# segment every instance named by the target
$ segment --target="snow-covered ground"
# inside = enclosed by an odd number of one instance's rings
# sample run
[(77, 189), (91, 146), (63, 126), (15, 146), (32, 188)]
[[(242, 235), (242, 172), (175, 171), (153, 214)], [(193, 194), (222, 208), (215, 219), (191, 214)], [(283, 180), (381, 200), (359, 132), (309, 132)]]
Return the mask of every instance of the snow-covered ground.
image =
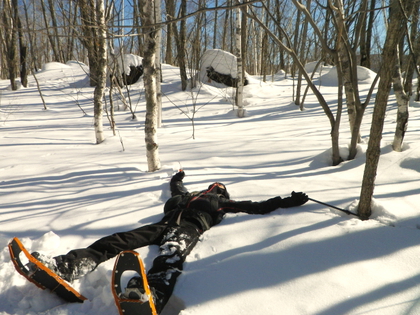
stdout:
[[(335, 167), (330, 166), (330, 128), (328, 120), (312, 94), (306, 99), (305, 110), (301, 112), (292, 102), (292, 81), (278, 74), (273, 82), (264, 83), (254, 76), (245, 88), (246, 117), (237, 119), (231, 103), (233, 89), (220, 89), (205, 85), (196, 88), (191, 92), (181, 92), (178, 68), (163, 65), (163, 125), (158, 131), (162, 169), (148, 174), (144, 144), (144, 93), (141, 80), (129, 88), (137, 120), (127, 111), (116, 111), (118, 131), (115, 137), (106, 123), (106, 142), (94, 145), (92, 92), (82, 65), (71, 61), (68, 65), (48, 64), (38, 76), (48, 108), (44, 110), (33, 79), (30, 87), (14, 91), (8, 90), (9, 81), (0, 81), (0, 249), (0, 314), (97, 315), (117, 315), (110, 289), (111, 270), (115, 260), (107, 261), (86, 277), (73, 284), (89, 300), (82, 304), (65, 304), (53, 294), (40, 290), (16, 272), (10, 260), (7, 245), (12, 237), (19, 236), (30, 251), (36, 250), (51, 255), (63, 254), (73, 248), (86, 247), (100, 237), (157, 221), (161, 218), (163, 205), (169, 196), (168, 182), (172, 174), (181, 167), (186, 171), (185, 183), (191, 191), (203, 189), (216, 180), (225, 183), (234, 200), (262, 200), (276, 195), (288, 196), (292, 190), (305, 192), (312, 198), (340, 207), (356, 211), (364, 166), (366, 144), (360, 144), (358, 158)], [(420, 314), (420, 138), (419, 103), (411, 102), (410, 119), (403, 152), (393, 152), (390, 146), (395, 128), (396, 104), (391, 96), (386, 119), (381, 157), (376, 183), (372, 220), (364, 221), (311, 201), (301, 207), (279, 210), (264, 216), (231, 214), (219, 225), (206, 232), (185, 263), (185, 271), (178, 281), (171, 307), (184, 306), (184, 310), (168, 314), (193, 315), (228, 315), (267, 314), (271, 315)], [(333, 107), (338, 90), (330, 76), (324, 76), (321, 91)], [(344, 158), (349, 144), (348, 121), (343, 120), (340, 139)], [(149, 267), (157, 251), (156, 247), (138, 249)], [(372, 109), (370, 104), (362, 128), (363, 141), (367, 140)], [(366, 72), (360, 86), (363, 96), (367, 93), (370, 75)], [(198, 110), (194, 117), (194, 132), (191, 120), (194, 108)], [(83, 114), (78, 104), (88, 113)]]

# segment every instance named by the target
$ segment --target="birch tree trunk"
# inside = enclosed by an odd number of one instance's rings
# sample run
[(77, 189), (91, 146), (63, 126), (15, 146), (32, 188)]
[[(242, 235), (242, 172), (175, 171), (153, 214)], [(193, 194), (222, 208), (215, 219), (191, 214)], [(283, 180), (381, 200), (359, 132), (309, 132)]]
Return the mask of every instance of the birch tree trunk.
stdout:
[(237, 115), (240, 118), (244, 117), (243, 98), (243, 77), (242, 73), (243, 71), (241, 47), (241, 39), (242, 35), (241, 26), (241, 10), (242, 9), (238, 8), (236, 14), (236, 32), (235, 36), (236, 42), (236, 51), (235, 55), (237, 56), (237, 79), (236, 100), (236, 104), (238, 108)]
[(96, 4), (96, 8), (97, 36), (98, 47), (97, 48), (97, 56), (96, 63), (97, 67), (95, 75), (96, 85), (94, 91), (94, 126), (95, 130), (96, 142), (98, 144), (104, 141), (103, 126), (103, 101), (105, 90), (106, 84), (107, 62), (107, 46), (106, 37), (107, 33), (105, 19), (105, 9), (104, 0), (99, 0)]
[[(156, 92), (158, 112), (157, 122), (157, 126), (161, 128), (162, 122), (162, 102), (161, 79), (162, 75), (161, 66), (161, 52), (162, 30), (160, 26), (156, 31), (156, 39), (155, 39), (157, 43), (156, 48), (155, 58), (156, 78)], [(154, 21), (158, 24), (162, 22), (161, 9), (161, 0), (155, 0), (154, 13)]]
[(155, 0), (148, 0), (143, 2), (142, 18), (146, 33), (145, 38), (145, 45), (143, 63), (144, 75), (143, 80), (144, 80), (146, 104), (145, 131), (146, 154), (148, 165), (148, 171), (153, 172), (161, 168), (159, 159), (157, 139), (157, 134), (156, 136), (158, 121), (158, 110), (156, 84), (156, 66), (155, 68), (157, 44), (156, 42), (157, 34), (156, 30), (153, 26), (154, 22), (154, 10)]
[[(412, 8), (413, 4), (412, 0), (405, 1), (403, 5), (397, 0), (391, 0), (390, 5), (390, 9), (389, 25), (387, 30), (387, 34), (383, 50), (383, 63), (380, 72), (380, 78), (373, 115), (368, 146), (366, 153), (366, 161), (361, 190), (360, 200), (358, 210), (361, 220), (367, 220), (370, 216), (372, 211), (371, 206), (380, 154), (380, 148), (385, 115), (392, 81), (392, 76), (397, 58), (397, 48), (404, 33), (408, 17), (411, 15), (406, 10)], [(404, 7), (407, 12), (402, 12)]]

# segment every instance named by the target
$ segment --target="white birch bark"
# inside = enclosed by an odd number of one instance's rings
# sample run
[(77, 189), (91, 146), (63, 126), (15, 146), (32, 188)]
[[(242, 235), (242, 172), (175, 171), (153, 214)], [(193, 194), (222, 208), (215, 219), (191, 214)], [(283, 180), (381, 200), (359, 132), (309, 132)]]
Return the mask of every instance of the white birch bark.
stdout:
[[(157, 126), (161, 127), (162, 123), (162, 102), (161, 81), (161, 77), (162, 73), (161, 68), (161, 50), (162, 32), (162, 28), (160, 27), (156, 30), (157, 34), (156, 39), (157, 43), (155, 56), (156, 56), (155, 64), (156, 70), (156, 82), (157, 104), (158, 109)], [(155, 0), (155, 11), (154, 9), (155, 23), (157, 24), (162, 22), (161, 11), (161, 0)]]
[(158, 112), (157, 98), (156, 81), (156, 66), (155, 68), (157, 44), (156, 41), (157, 35), (156, 30), (153, 26), (154, 22), (154, 9), (155, 1), (153, 0), (143, 1), (143, 11), (144, 15), (142, 16), (143, 24), (150, 27), (145, 28), (145, 43), (143, 63), (146, 106), (145, 131), (145, 135), (146, 153), (149, 173), (160, 169), (161, 165), (160, 164), (157, 140)]
[(106, 84), (107, 58), (106, 28), (105, 17), (105, 11), (104, 0), (97, 1), (96, 14), (96, 21), (98, 29), (97, 34), (97, 38), (99, 46), (97, 53), (97, 68), (96, 75), (97, 73), (96, 84), (94, 91), (94, 127), (95, 131), (96, 143), (98, 144), (104, 141), (103, 126), (103, 100)]
[(241, 39), (241, 10), (242, 9), (238, 8), (236, 14), (236, 32), (235, 36), (236, 42), (236, 46), (237, 66), (237, 81), (236, 100), (236, 104), (238, 108), (237, 111), (237, 116), (240, 118), (244, 117), (245, 111), (243, 107), (243, 67), (242, 62)]

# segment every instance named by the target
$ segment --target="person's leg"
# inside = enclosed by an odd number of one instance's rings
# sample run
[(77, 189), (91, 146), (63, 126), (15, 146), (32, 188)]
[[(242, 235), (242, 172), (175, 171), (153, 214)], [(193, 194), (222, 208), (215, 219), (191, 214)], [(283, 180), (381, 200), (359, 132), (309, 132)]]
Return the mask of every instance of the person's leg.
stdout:
[[(187, 256), (198, 242), (200, 234), (194, 226), (175, 226), (168, 228), (164, 235), (160, 245), (160, 254), (154, 259), (152, 268), (148, 272), (147, 276), (150, 287), (154, 295), (157, 312), (160, 313), (172, 294), (177, 278), (182, 272), (183, 268), (183, 264)], [(140, 277), (133, 277), (128, 283), (127, 288), (140, 288), (142, 284)]]
[(72, 250), (66, 254), (54, 257), (56, 264), (57, 273), (66, 280), (70, 282), (83, 276), (92, 271), (101, 263), (116, 256), (122, 251), (127, 250), (132, 250), (151, 244), (160, 245), (163, 232), (167, 226), (166, 225), (157, 223), (141, 227), (130, 231), (117, 233), (101, 238), (86, 248)]

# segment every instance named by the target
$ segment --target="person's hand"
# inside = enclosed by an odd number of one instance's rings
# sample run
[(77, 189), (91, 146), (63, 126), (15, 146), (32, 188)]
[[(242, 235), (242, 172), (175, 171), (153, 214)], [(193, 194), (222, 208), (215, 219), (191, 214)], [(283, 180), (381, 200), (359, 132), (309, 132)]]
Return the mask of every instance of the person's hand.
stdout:
[(304, 204), (308, 201), (308, 197), (305, 193), (301, 192), (296, 192), (292, 191), (290, 199), (294, 206), (299, 206)]
[(173, 174), (173, 178), (177, 180), (183, 180), (184, 176), (185, 178), (185, 173), (181, 168), (174, 176)]

